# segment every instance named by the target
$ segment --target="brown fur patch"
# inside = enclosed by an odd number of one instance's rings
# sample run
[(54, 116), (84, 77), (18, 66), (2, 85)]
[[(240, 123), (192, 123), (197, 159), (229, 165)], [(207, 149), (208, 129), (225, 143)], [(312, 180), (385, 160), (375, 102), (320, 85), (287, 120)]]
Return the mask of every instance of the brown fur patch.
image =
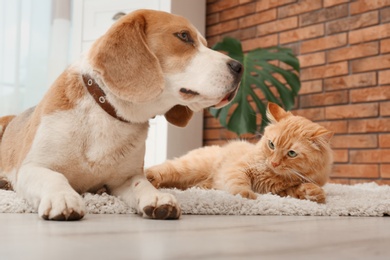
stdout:
[(12, 184), (5, 178), (1, 177), (0, 178), (0, 189), (7, 190), (13, 190)]
[(68, 70), (63, 72), (55, 82), (44, 97), (41, 103), (38, 105), (37, 109), (41, 110), (42, 114), (50, 114), (56, 111), (61, 111), (73, 109), (77, 102), (77, 101), (87, 93), (81, 81), (81, 75), (76, 71)]
[(1, 140), (6, 128), (11, 121), (12, 120), (17, 116), (11, 115), (9, 116), (0, 117), (0, 142), (1, 144)]
[[(148, 45), (147, 34), (147, 29), (149, 21), (153, 15), (148, 11), (143, 10), (134, 12), (122, 18), (108, 30), (106, 34), (96, 41), (92, 46), (89, 57), (90, 62), (94, 69), (100, 74), (110, 91), (118, 97), (127, 101), (138, 103), (143, 103), (153, 100), (162, 93), (164, 86), (164, 80), (162, 70), (158, 60), (155, 54)], [(164, 43), (164, 46), (170, 44)]]
[(180, 105), (177, 105), (172, 108), (166, 113), (165, 112), (165, 117), (167, 120), (169, 122), (174, 125), (181, 127), (185, 127), (187, 125), (193, 114), (193, 111), (188, 108), (188, 107)]
[[(181, 72), (185, 69), (198, 50), (200, 44), (204, 44), (199, 41), (197, 30), (188, 21), (188, 20), (182, 17), (165, 13), (150, 13), (148, 16), (146, 33), (147, 31), (147, 41), (151, 50), (156, 56), (164, 73), (170, 73)], [(177, 37), (176, 34), (184, 31), (189, 34), (193, 41), (192, 43), (184, 42)]]

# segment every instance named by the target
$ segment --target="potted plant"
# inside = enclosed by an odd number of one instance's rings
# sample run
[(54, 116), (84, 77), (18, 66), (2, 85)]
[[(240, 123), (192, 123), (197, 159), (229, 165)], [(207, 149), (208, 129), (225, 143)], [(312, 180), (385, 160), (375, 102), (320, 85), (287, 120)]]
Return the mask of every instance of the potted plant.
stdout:
[[(300, 69), (299, 61), (293, 53), (291, 49), (279, 47), (260, 48), (244, 53), (240, 41), (233, 38), (227, 37), (212, 47), (215, 50), (223, 51), (232, 58), (238, 60), (243, 64), (244, 70), (241, 82), (240, 88), (234, 100), (227, 106), (221, 109), (210, 109), (210, 113), (216, 118), (219, 118), (221, 125), (238, 135), (249, 133), (255, 133), (263, 130), (267, 123), (266, 114), (266, 105), (256, 93), (254, 89), (259, 88), (263, 94), (266, 102), (270, 101), (278, 104), (289, 110), (294, 107), (295, 99), (300, 89), (300, 81), (298, 76)], [(274, 65), (272, 61), (282, 62), (289, 66), (289, 69), (284, 69), (278, 66)], [(259, 113), (262, 118), (260, 129), (257, 128), (256, 121)], [(278, 93), (276, 96), (270, 89), (270, 86), (274, 86)], [(278, 80), (277, 73), (284, 79), (285, 84)], [(253, 100), (256, 110), (251, 106), (249, 99)]]

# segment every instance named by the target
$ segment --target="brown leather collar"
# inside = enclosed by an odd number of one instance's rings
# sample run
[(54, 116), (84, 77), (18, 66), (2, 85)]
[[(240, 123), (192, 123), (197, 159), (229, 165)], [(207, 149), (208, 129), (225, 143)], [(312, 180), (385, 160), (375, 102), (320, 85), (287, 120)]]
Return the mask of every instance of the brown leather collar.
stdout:
[(115, 108), (110, 104), (106, 98), (106, 95), (93, 78), (86, 74), (83, 74), (82, 77), (84, 84), (88, 91), (95, 100), (98, 105), (106, 112), (113, 117), (123, 122), (130, 123), (130, 122), (117, 115)]

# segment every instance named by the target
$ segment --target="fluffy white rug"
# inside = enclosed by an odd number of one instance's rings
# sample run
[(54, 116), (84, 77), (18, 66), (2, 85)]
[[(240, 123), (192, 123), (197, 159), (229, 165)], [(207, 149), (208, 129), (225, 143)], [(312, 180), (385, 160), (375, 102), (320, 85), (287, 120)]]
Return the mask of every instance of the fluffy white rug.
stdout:
[[(327, 195), (327, 203), (322, 205), (310, 201), (294, 199), (289, 197), (283, 198), (275, 195), (267, 194), (258, 196), (257, 200), (252, 200), (244, 199), (239, 196), (234, 196), (222, 191), (210, 190), (205, 190), (193, 188), (185, 191), (164, 189), (164, 191), (174, 194), (177, 198), (182, 208), (183, 214), (216, 215), (292, 215), (301, 216), (305, 215), (312, 216), (379, 216), (390, 215), (390, 186), (380, 186), (374, 183), (368, 183), (351, 186), (336, 184), (328, 184), (323, 187)], [(91, 194), (85, 194), (84, 197), (88, 212), (94, 214), (124, 214), (135, 213), (135, 210), (127, 206), (124, 202), (117, 198), (106, 194), (101, 195)], [(36, 211), (12, 191), (0, 190), (0, 213), (31, 213)]]

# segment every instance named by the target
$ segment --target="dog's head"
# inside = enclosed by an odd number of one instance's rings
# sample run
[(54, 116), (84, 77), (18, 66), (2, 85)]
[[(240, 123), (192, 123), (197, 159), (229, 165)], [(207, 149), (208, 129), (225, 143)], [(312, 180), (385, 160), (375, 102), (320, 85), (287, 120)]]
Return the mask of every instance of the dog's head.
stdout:
[(240, 63), (225, 55), (207, 48), (205, 40), (191, 23), (182, 17), (159, 11), (145, 10), (139, 10), (124, 16), (108, 30), (106, 34), (96, 41), (89, 54), (89, 60), (95, 72), (99, 74), (110, 91), (117, 97), (122, 100), (134, 103), (150, 103), (157, 99), (163, 92), (168, 93), (171, 104), (169, 111), (165, 111), (165, 115), (168, 121), (179, 126), (185, 126), (191, 117), (193, 111), (198, 111), (204, 108), (212, 106), (219, 108), (230, 102), (237, 92), (243, 69)]

